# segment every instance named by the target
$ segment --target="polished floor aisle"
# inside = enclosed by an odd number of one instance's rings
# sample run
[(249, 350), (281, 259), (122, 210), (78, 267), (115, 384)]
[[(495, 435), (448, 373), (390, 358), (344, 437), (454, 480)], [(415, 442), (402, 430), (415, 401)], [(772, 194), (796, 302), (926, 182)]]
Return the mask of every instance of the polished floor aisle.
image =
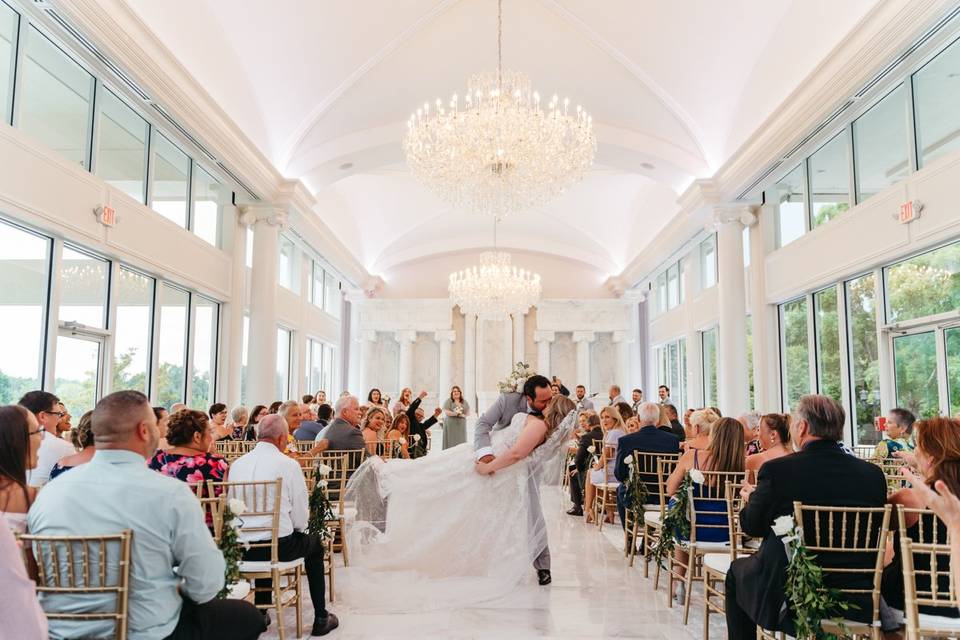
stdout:
[[(547, 515), (553, 566), (553, 584), (547, 587), (537, 585), (531, 568), (530, 582), (500, 601), (483, 603), (476, 608), (408, 615), (373, 615), (350, 612), (335, 603), (329, 608), (340, 617), (341, 627), (327, 637), (346, 640), (384, 638), (488, 639), (555, 638), (636, 638), (666, 640), (701, 638), (703, 621), (701, 591), (694, 592), (690, 623), (685, 627), (682, 623), (682, 607), (667, 608), (664, 584), (656, 594), (652, 588), (652, 579), (644, 579), (640, 561), (630, 570), (621, 552), (622, 536), (619, 525), (605, 526), (602, 533), (563, 512), (568, 506), (558, 487), (543, 487), (543, 506)], [(722, 619), (714, 614), (711, 618), (711, 639), (722, 640), (727, 636)], [(308, 634), (312, 611), (304, 584), (304, 622)], [(288, 639), (294, 637), (293, 611), (285, 614)], [(277, 638), (275, 615), (274, 623), (263, 638)]]

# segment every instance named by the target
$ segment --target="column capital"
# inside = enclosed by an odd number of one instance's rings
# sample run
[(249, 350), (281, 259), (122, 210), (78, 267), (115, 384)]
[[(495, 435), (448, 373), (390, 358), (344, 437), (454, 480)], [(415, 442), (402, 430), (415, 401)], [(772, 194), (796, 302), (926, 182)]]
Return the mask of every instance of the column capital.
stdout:
[(434, 335), (434, 339), (439, 342), (447, 341), (451, 343), (455, 341), (456, 337), (455, 331), (451, 330), (442, 330), (440, 331), (436, 331)]
[(238, 208), (239, 214), (238, 219), (241, 224), (245, 226), (253, 226), (260, 222), (264, 222), (269, 225), (278, 227), (282, 230), (289, 226), (289, 217), (286, 208), (282, 206), (270, 203), (258, 203), (245, 205)]
[(402, 344), (405, 343), (411, 343), (415, 341), (417, 333), (415, 330), (405, 330), (401, 331), (396, 331), (394, 334), (397, 341)]
[(743, 227), (750, 227), (757, 223), (757, 205), (746, 203), (727, 203), (715, 205), (712, 210), (712, 214), (707, 224), (707, 229), (712, 231), (717, 229), (726, 224), (737, 224)]
[(626, 331), (613, 331), (612, 341), (615, 343), (619, 343), (624, 342), (629, 343), (633, 342), (632, 336)]
[(576, 343), (587, 342), (591, 342), (595, 340), (595, 332), (591, 331), (573, 331), (573, 341)]
[(534, 341), (537, 343), (552, 343), (555, 339), (555, 331), (536, 330), (534, 333)]

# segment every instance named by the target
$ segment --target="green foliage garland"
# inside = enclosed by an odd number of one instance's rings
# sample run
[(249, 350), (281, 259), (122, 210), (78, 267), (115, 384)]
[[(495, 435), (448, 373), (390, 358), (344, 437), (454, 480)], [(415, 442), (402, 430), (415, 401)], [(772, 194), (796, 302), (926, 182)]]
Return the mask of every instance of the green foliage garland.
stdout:
[(823, 583), (822, 568), (815, 562), (816, 556), (809, 553), (803, 541), (802, 530), (795, 527), (789, 535), (783, 538), (790, 560), (787, 567), (787, 581), (785, 587), (785, 593), (789, 607), (793, 613), (796, 638), (823, 640), (836, 640), (839, 636), (822, 630), (821, 621), (830, 618), (842, 631), (843, 625), (837, 614), (854, 607), (841, 599), (839, 590), (826, 588)]
[[(631, 515), (641, 528), (645, 525), (645, 511), (644, 507), (648, 497), (648, 490), (646, 484), (643, 480), (640, 472), (636, 470), (633, 464), (629, 464), (629, 476), (626, 489), (626, 492), (629, 505), (629, 511)], [(632, 457), (627, 460), (632, 463)]]
[(689, 508), (689, 488), (693, 486), (693, 479), (688, 471), (675, 495), (672, 503), (668, 508), (665, 514), (660, 536), (656, 544), (648, 553), (648, 558), (655, 558), (658, 563), (665, 557), (671, 555), (676, 545), (676, 538), (681, 536), (689, 539), (690, 531)]
[(241, 577), (239, 566), (243, 558), (244, 546), (239, 540), (238, 534), (241, 524), (240, 515), (235, 514), (230, 505), (231, 500), (226, 500), (223, 507), (223, 522), (219, 545), (225, 561), (225, 574), (224, 587), (216, 596), (221, 599), (225, 598), (230, 594), (233, 587), (240, 581)]
[(327, 523), (335, 518), (327, 492), (327, 477), (331, 470), (329, 466), (319, 462), (314, 469), (314, 487), (310, 495), (309, 500), (308, 533), (319, 535), (325, 544), (333, 535)]

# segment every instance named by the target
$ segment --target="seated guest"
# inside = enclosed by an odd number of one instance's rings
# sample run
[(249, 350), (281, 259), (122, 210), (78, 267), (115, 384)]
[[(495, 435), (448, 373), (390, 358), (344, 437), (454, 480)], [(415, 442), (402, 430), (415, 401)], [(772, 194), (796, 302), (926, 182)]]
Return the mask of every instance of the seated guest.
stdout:
[(625, 402), (621, 402), (616, 404), (615, 408), (616, 408), (624, 422), (629, 418), (634, 416), (634, 412), (632, 406)]
[(27, 483), (31, 486), (39, 488), (45, 485), (49, 480), (50, 473), (55, 464), (62, 458), (75, 452), (73, 446), (68, 442), (58, 437), (57, 426), (63, 414), (59, 400), (55, 395), (45, 391), (32, 391), (25, 394), (17, 403), (33, 413), (42, 431), (41, 435), (42, 439), (36, 464), (27, 474)]
[(314, 402), (320, 405), (327, 404), (327, 399), (326, 392), (322, 390), (318, 390), (314, 395)]
[[(888, 502), (910, 508), (924, 508), (926, 502), (923, 487), (933, 488), (940, 480), (954, 493), (960, 491), (960, 421), (947, 418), (932, 418), (917, 422), (915, 430), (916, 443), (915, 454), (921, 481), (913, 487), (901, 489), (889, 496)], [(899, 531), (895, 531), (892, 562), (884, 568), (881, 591), (885, 604), (900, 611), (904, 611), (904, 594), (903, 571)], [(936, 520), (936, 531), (926, 526), (921, 537), (919, 518), (914, 514), (906, 514), (907, 534), (915, 543), (944, 543), (947, 539), (947, 528), (943, 520)], [(931, 587), (929, 573), (930, 569), (929, 556), (923, 554), (914, 557), (914, 570), (918, 591), (929, 591)], [(960, 617), (960, 612), (954, 607), (949, 608), (920, 606), (920, 613), (955, 618)], [(893, 631), (899, 628), (901, 620), (890, 621), (883, 615), (884, 631)], [(948, 593), (950, 586), (948, 580), (938, 586), (941, 592)]]
[(3, 622), (3, 637), (19, 640), (46, 640), (48, 636), (47, 620), (38, 600), (35, 585), (28, 575), (23, 559), (21, 549), (11, 530), (0, 521), (0, 592), (4, 593), (0, 601), (0, 618)]
[(63, 458), (55, 464), (50, 474), (51, 480), (68, 470), (91, 461), (95, 453), (94, 441), (92, 429), (92, 411), (88, 411), (81, 416), (77, 429), (71, 436), (73, 445), (79, 451)]
[(288, 441), (286, 451), (290, 454), (297, 454), (296, 440), (293, 434), (300, 427), (302, 420), (301, 404), (292, 400), (281, 404), (276, 413), (284, 418), (288, 426)]
[(697, 449), (705, 449), (709, 446), (711, 426), (720, 419), (719, 415), (711, 409), (701, 409), (693, 412), (690, 416), (689, 420), (690, 426), (686, 433), (686, 437), (683, 443), (684, 450)]
[(244, 437), (244, 430), (248, 422), (249, 413), (246, 407), (240, 404), (239, 406), (235, 407), (231, 413), (231, 424), (232, 428), (231, 435), (231, 439), (236, 440), (242, 440)]
[(250, 441), (256, 440), (256, 435), (255, 430), (258, 422), (263, 416), (268, 415), (266, 406), (258, 403), (251, 411), (247, 422), (243, 432), (243, 440)]
[[(192, 487), (203, 485), (209, 480), (220, 482), (226, 479), (229, 464), (222, 456), (209, 452), (213, 439), (213, 429), (210, 425), (206, 415), (199, 411), (191, 410), (183, 410), (171, 416), (168, 426), (168, 441), (171, 448), (155, 453), (147, 463), (150, 468), (162, 474), (185, 482)], [(206, 491), (202, 488), (200, 496), (206, 496)]]
[(388, 412), (389, 408), (386, 403), (386, 399), (382, 395), (379, 389), (373, 387), (368, 394), (368, 398), (367, 403), (368, 407), (378, 407)]
[(385, 410), (381, 407), (377, 406), (370, 409), (361, 424), (361, 430), (367, 450), (369, 455), (378, 455), (383, 453), (377, 450), (378, 442), (383, 439), (383, 433), (387, 423), (387, 415)]
[(232, 428), (227, 423), (228, 412), (226, 404), (221, 403), (215, 403), (209, 407), (208, 415), (210, 419), (210, 423), (213, 430), (214, 440), (218, 441), (231, 439), (232, 433)]
[[(642, 426), (637, 432), (621, 437), (618, 443), (614, 472), (615, 478), (621, 483), (617, 490), (617, 506), (622, 526), (625, 521), (625, 510), (630, 506), (626, 490), (629, 473), (629, 469), (625, 459), (632, 456), (634, 451), (652, 453), (677, 454), (680, 449), (678, 439), (674, 436), (659, 430), (656, 425), (660, 411), (659, 405), (651, 402), (641, 403), (637, 418)], [(656, 474), (654, 473), (642, 478), (648, 489), (648, 502), (651, 504), (659, 502), (659, 489)]]
[(394, 418), (387, 435), (387, 446), (391, 449), (390, 457), (401, 457), (406, 459), (410, 459), (409, 446), (409, 434), (410, 420), (406, 413), (399, 413)]
[(600, 418), (597, 414), (591, 411), (585, 411), (579, 416), (584, 433), (579, 439), (576, 453), (572, 467), (569, 471), (570, 475), (570, 497), (573, 507), (567, 511), (567, 515), (583, 516), (583, 503), (587, 480), (587, 470), (591, 463), (592, 457), (588, 450), (593, 445), (593, 440), (602, 440), (604, 436)]
[[(794, 514), (794, 500), (811, 505), (876, 508), (886, 503), (886, 482), (882, 471), (878, 466), (845, 454), (836, 442), (842, 438), (845, 419), (844, 409), (833, 399), (820, 395), (805, 395), (800, 398), (791, 419), (790, 434), (792, 445), (798, 452), (765, 462), (759, 472), (757, 485), (744, 485), (742, 495), (745, 502), (740, 515), (741, 528), (746, 535), (764, 539), (757, 553), (733, 561), (726, 577), (725, 606), (728, 636), (732, 640), (755, 640), (757, 624), (771, 630), (780, 630), (782, 618), (792, 631), (792, 613), (783, 614), (787, 559), (784, 547), (772, 529), (773, 521), (780, 516)], [(826, 588), (860, 588), (870, 590), (873, 580), (869, 574), (850, 574), (844, 578), (837, 574), (825, 576)], [(842, 613), (844, 617), (857, 621), (869, 621), (872, 607), (869, 603), (852, 597), (851, 604), (856, 606)], [(863, 553), (849, 563), (863, 569), (874, 560), (865, 560)], [(841, 556), (830, 558), (829, 565), (840, 566), (848, 559)], [(877, 529), (881, 523), (874, 518)]]
[(744, 441), (746, 455), (749, 456), (759, 453), (763, 448), (760, 439), (759, 429), (760, 425), (760, 414), (754, 410), (740, 416), (738, 420), (742, 425), (744, 433), (743, 437)]
[[(298, 441), (307, 441), (316, 440), (318, 435), (323, 429), (326, 423), (321, 423), (318, 419), (314, 421), (312, 414), (309, 419), (305, 418), (301, 420), (299, 424), (293, 433), (294, 439)], [(301, 415), (304, 415), (305, 411), (309, 411), (309, 408), (304, 405), (300, 405)]]
[[(62, 476), (41, 491), (27, 518), (30, 531), (38, 535), (112, 535), (128, 529), (133, 531), (130, 570), (128, 626), (130, 638), (170, 638), (255, 639), (265, 630), (264, 617), (252, 604), (243, 601), (215, 598), (224, 585), (225, 561), (206, 527), (198, 501), (186, 485), (149, 470), (144, 460), (154, 454), (159, 437), (154, 414), (145, 395), (135, 391), (119, 391), (102, 398), (93, 410), (92, 425), (97, 451), (92, 461)], [(108, 620), (50, 620), (50, 636), (60, 638), (109, 637), (115, 624)], [(115, 594), (104, 593), (96, 604), (89, 595), (41, 594), (41, 604), (46, 612), (94, 610), (113, 606)]]
[(61, 417), (56, 428), (57, 436), (64, 440), (65, 434), (72, 429), (72, 422), (71, 424), (72, 417), (65, 404), (61, 401), (59, 404), (59, 409), (61, 413)]
[(268, 414), (276, 414), (283, 403), (283, 401), (273, 401), (269, 406), (268, 410)]
[(400, 396), (391, 409), (393, 416), (401, 412), (405, 413), (409, 407), (412, 400), (412, 389), (408, 388), (405, 388), (401, 390)]
[(901, 451), (909, 453), (914, 450), (911, 434), (912, 428), (916, 418), (910, 411), (900, 408), (893, 408), (886, 417), (886, 424), (885, 437), (876, 445), (873, 458), (879, 460), (895, 458), (895, 453)]
[(671, 427), (669, 414), (664, 405), (660, 405), (660, 414), (657, 423), (658, 428), (662, 431), (664, 431), (672, 434), (673, 432)]
[(348, 394), (339, 398), (336, 403), (334, 409), (336, 416), (325, 431), (325, 438), (329, 443), (328, 451), (361, 450), (365, 445), (363, 436), (359, 428), (360, 420), (359, 402), (356, 397)]
[(625, 423), (626, 431), (627, 434), (635, 433), (639, 430), (641, 426), (637, 417), (632, 415)]
[(789, 416), (784, 414), (768, 414), (761, 417), (759, 431), (760, 435), (759, 439), (762, 444), (762, 451), (748, 456), (746, 460), (747, 480), (754, 483), (759, 470), (765, 462), (790, 454), (792, 450), (790, 449)]
[(685, 441), (686, 436), (683, 424), (679, 421), (677, 409), (674, 405), (670, 404), (661, 405), (666, 412), (666, 415), (669, 421), (670, 430), (678, 439), (681, 443)]
[[(312, 602), (315, 614), (311, 635), (325, 635), (338, 626), (338, 618), (333, 614), (327, 612), (325, 604), (324, 543), (319, 535), (306, 532), (308, 520), (308, 493), (300, 464), (284, 455), (289, 429), (281, 415), (270, 415), (261, 420), (258, 430), (258, 442), (254, 449), (234, 461), (231, 467), (231, 481), (238, 482), (272, 481), (278, 478), (283, 479), (280, 497), (280, 516), (277, 551), (279, 560), (284, 562), (303, 558)], [(270, 547), (249, 549), (244, 556), (248, 561), (270, 560)], [(270, 532), (241, 533), (241, 543), (269, 540)], [(252, 527), (269, 527), (268, 516), (245, 516), (246, 525)], [(255, 592), (255, 604), (264, 605), (271, 603), (272, 592), (268, 590)], [(256, 587), (272, 587), (272, 580), (257, 580)]]
[[(618, 408), (604, 407), (599, 414), (603, 433), (603, 443), (599, 451), (595, 451), (595, 458), (597, 462), (592, 465), (587, 478), (585, 497), (585, 511), (587, 523), (594, 522), (594, 503), (597, 485), (616, 481), (613, 471), (613, 467), (615, 463), (617, 444), (621, 437), (625, 435), (625, 425), (621, 417), (622, 416)], [(612, 513), (607, 521), (612, 522)]]
[(40, 427), (34, 414), (19, 405), (0, 406), (0, 528), (8, 528), (15, 534), (26, 533), (27, 513), (37, 494), (37, 489), (27, 484), (27, 471), (36, 467), (43, 431)]
[(608, 406), (614, 406), (621, 402), (626, 402), (625, 398), (621, 394), (621, 388), (617, 385), (611, 385), (608, 392), (608, 398), (609, 402)]
[(158, 426), (158, 430), (160, 437), (158, 449), (163, 449), (167, 448), (166, 435), (167, 424), (169, 419), (170, 414), (163, 406), (156, 406), (152, 407)]
[(438, 407), (435, 408), (432, 416), (424, 421), (425, 413), (421, 406), (422, 401), (427, 395), (427, 391), (421, 391), (417, 398), (412, 401), (406, 412), (410, 422), (409, 430), (410, 436), (414, 441), (409, 443), (411, 458), (420, 457), (427, 454), (428, 431), (437, 421), (443, 411)]

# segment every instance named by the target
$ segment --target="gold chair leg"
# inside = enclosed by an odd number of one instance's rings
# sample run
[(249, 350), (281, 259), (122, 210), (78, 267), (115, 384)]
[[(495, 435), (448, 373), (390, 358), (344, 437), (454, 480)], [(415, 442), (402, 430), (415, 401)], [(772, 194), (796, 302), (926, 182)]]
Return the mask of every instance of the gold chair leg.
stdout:
[(602, 489), (604, 490), (598, 492), (603, 495), (597, 495), (597, 499), (599, 502), (599, 514), (597, 518), (597, 529), (602, 532), (603, 522), (606, 516), (606, 489)]
[(672, 608), (673, 602), (673, 585), (675, 581), (674, 568), (674, 557), (672, 553), (667, 563), (668, 581), (667, 592), (668, 608)]
[(295, 589), (296, 598), (295, 607), (296, 618), (297, 636), (298, 640), (303, 637), (302, 608), (302, 568), (298, 566), (295, 573), (296, 584)]
[(278, 634), (279, 640), (285, 640), (285, 633), (283, 617), (283, 609), (280, 585), (280, 576), (278, 570), (272, 570), (272, 584), (274, 603), (274, 607), (277, 612), (277, 616)]
[(688, 625), (689, 613), (692, 591), (692, 587), (697, 556), (695, 549), (690, 547), (688, 554), (687, 572), (685, 578), (686, 587), (685, 588), (684, 611), (684, 625)]
[(710, 588), (711, 583), (709, 571), (705, 570), (703, 571), (704, 595), (704, 617), (703, 640), (709, 640), (709, 619), (711, 611), (709, 606)]

